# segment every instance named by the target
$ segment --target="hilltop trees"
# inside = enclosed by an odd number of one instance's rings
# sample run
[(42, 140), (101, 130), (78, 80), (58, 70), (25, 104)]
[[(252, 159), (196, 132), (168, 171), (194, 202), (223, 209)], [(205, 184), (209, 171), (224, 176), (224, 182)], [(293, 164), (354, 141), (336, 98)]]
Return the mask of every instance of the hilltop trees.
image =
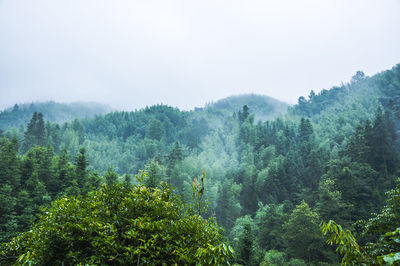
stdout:
[(42, 113), (33, 112), (32, 118), (27, 127), (27, 129), (24, 136), (24, 141), (22, 147), (22, 152), (24, 153), (29, 150), (29, 149), (35, 145), (43, 146), (46, 145), (46, 142), (45, 127)]

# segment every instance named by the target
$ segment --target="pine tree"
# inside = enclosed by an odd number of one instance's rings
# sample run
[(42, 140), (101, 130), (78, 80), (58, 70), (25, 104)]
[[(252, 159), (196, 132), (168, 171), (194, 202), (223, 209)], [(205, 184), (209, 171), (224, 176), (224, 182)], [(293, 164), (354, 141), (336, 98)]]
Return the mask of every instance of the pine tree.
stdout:
[(105, 180), (107, 185), (109, 185), (116, 184), (118, 180), (118, 174), (114, 171), (113, 167), (109, 166), (104, 175)]
[(85, 152), (86, 152), (85, 148), (81, 148), (75, 159), (76, 171), (75, 179), (76, 179), (78, 187), (81, 189), (85, 188), (87, 185), (87, 180), (88, 174), (87, 170), (88, 162), (86, 158)]
[(37, 115), (37, 121), (35, 127), (34, 135), (36, 140), (36, 144), (40, 146), (45, 146), (47, 143), (46, 135), (45, 126), (43, 118), (43, 115), (40, 111)]
[(251, 224), (249, 223), (245, 223), (243, 227), (243, 231), (239, 238), (238, 251), (237, 250), (239, 257), (239, 262), (243, 265), (250, 265), (251, 260), (252, 256), (252, 249), (254, 236), (252, 231)]
[(43, 146), (45, 146), (47, 143), (46, 133), (45, 126), (42, 113), (40, 113), (34, 112), (30, 121), (24, 134), (24, 139), (23, 144), (21, 148), (22, 152), (25, 153), (32, 147), (36, 145)]
[(290, 257), (303, 259), (310, 264), (312, 261), (321, 261), (324, 257), (322, 253), (323, 251), (323, 240), (319, 228), (320, 218), (318, 214), (312, 211), (306, 202), (302, 201), (302, 203), (295, 208), (291, 214), (288, 221), (284, 225), (284, 237), (287, 242), (287, 252)]

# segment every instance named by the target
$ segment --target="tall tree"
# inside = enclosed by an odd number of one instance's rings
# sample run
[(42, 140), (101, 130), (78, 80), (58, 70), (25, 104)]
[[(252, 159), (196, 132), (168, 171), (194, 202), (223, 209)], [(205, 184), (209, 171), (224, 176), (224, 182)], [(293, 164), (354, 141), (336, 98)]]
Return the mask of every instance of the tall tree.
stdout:
[(22, 148), (21, 148), (23, 153), (27, 152), (29, 149), (35, 145), (44, 146), (47, 144), (47, 140), (46, 135), (45, 126), (42, 113), (40, 113), (34, 112), (25, 132), (24, 137)]
[(323, 241), (321, 236), (319, 227), (320, 219), (319, 215), (311, 210), (308, 204), (303, 200), (302, 203), (297, 206), (290, 215), (289, 220), (284, 225), (284, 237), (287, 242), (287, 252), (290, 257), (299, 258), (309, 263), (309, 264), (316, 261), (322, 261), (325, 259), (323, 253)]
[(81, 189), (86, 187), (87, 185), (88, 172), (87, 171), (88, 161), (85, 154), (86, 152), (85, 148), (81, 148), (79, 151), (79, 152), (75, 158), (76, 172), (75, 179), (77, 180), (77, 184)]

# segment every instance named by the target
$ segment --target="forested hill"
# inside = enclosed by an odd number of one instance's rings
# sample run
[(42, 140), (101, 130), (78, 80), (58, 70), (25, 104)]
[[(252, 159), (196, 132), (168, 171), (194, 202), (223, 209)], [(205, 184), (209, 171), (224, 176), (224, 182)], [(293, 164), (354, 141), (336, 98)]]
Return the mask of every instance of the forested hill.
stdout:
[(255, 121), (264, 121), (271, 120), (279, 116), (279, 115), (286, 114), (289, 106), (288, 104), (280, 101), (268, 96), (252, 94), (243, 94), (241, 95), (231, 96), (206, 105), (206, 108), (212, 108), (220, 110), (226, 110), (230, 114), (234, 113), (241, 109), (246, 104), (255, 116)]
[[(378, 106), (389, 110), (398, 118), (400, 117), (400, 64), (395, 66), (390, 70), (386, 70), (371, 77), (365, 76), (363, 72), (359, 71), (354, 75), (349, 83), (333, 87), (328, 90), (324, 89), (317, 94), (312, 90), (307, 98), (301, 96), (298, 100), (298, 104), (289, 108), (289, 117), (304, 117), (308, 118), (315, 123), (314, 126), (317, 133), (326, 137), (336, 143), (342, 144), (353, 130), (358, 125), (368, 120), (373, 120)], [(399, 118), (395, 119), (396, 127), (396, 131), (400, 130)]]
[(349, 84), (343, 84), (339, 87), (335, 86), (329, 90), (324, 89), (317, 94), (313, 91), (311, 91), (307, 99), (302, 96), (298, 98), (298, 103), (292, 110), (292, 114), (296, 114), (307, 117), (318, 117), (321, 113), (342, 110), (344, 105), (349, 104), (351, 108), (350, 110), (355, 110), (358, 106), (351, 106), (351, 105), (358, 104), (366, 105), (369, 101), (377, 99), (379, 103), (386, 107), (391, 104), (396, 107), (396, 113), (399, 113), (400, 99), (399, 93), (400, 87), (400, 63), (390, 70), (384, 71), (371, 77), (366, 76), (362, 71), (358, 71), (352, 78)]
[(11, 126), (17, 127), (21, 124), (26, 125), (30, 120), (34, 112), (39, 112), (43, 114), (46, 119), (51, 122), (63, 123), (78, 118), (92, 117), (96, 115), (105, 114), (113, 110), (109, 106), (102, 104), (91, 102), (76, 102), (68, 104), (64, 103), (58, 103), (51, 101), (46, 102), (41, 102), (17, 104), (0, 112), (0, 129), (4, 130)]
[[(0, 144), (0, 199), (10, 204), (0, 205), (0, 241), (7, 241), (10, 237), (27, 230), (41, 206), (48, 206), (52, 200), (62, 197), (85, 194), (105, 183), (109, 185), (120, 183), (124, 186), (135, 180), (130, 178), (143, 168), (147, 174), (140, 175), (140, 182), (150, 188), (166, 189), (160, 182), (165, 181), (174, 187), (174, 194), (179, 194), (182, 201), (208, 207), (202, 214), (204, 218), (215, 217), (235, 251), (232, 262), (245, 265), (337, 265), (342, 258), (349, 260), (351, 265), (375, 265), (391, 254), (400, 250), (400, 234), (398, 230), (400, 218), (400, 134), (400, 64), (391, 69), (367, 78), (360, 70), (347, 84), (317, 93), (311, 92), (309, 98), (299, 97), (299, 103), (289, 108), (289, 112), (269, 121), (257, 121), (257, 114), (252, 110), (264, 105), (264, 98), (252, 95), (232, 97), (193, 111), (184, 111), (164, 105), (156, 105), (132, 112), (113, 112), (91, 118), (77, 119), (61, 125), (48, 122), (45, 114), (34, 113), (26, 128), (10, 128), (3, 132)], [(80, 247), (81, 234), (76, 239), (63, 231), (59, 232), (61, 238), (46, 238), (46, 245), (41, 245), (42, 237), (53, 235), (45, 230), (61, 230), (57, 223), (49, 229), (46, 223), (46, 216), (42, 216), (41, 221), (31, 232), (36, 238), (24, 236), (9, 245), (6, 254), (12, 257), (36, 247)], [(335, 238), (345, 252), (354, 252), (348, 256), (340, 257), (325, 241), (321, 234), (320, 223), (332, 219), (344, 227), (336, 227), (335, 223), (325, 224), (324, 232), (340, 233)], [(89, 215), (82, 229), (71, 228), (71, 232), (83, 230), (89, 225), (102, 232), (91, 234), (96, 236), (92, 243), (111, 242), (103, 233), (114, 226), (90, 221), (98, 219)], [(109, 253), (107, 244), (104, 253), (95, 246), (78, 261), (83, 263), (85, 258), (99, 259), (98, 264), (106, 264), (115, 251)], [(131, 259), (136, 262), (147, 258), (140, 257), (140, 242), (129, 242)], [(138, 228), (155, 228), (148, 216), (135, 222)], [(126, 239), (143, 238), (142, 231), (134, 231), (122, 241), (124, 247)], [(105, 199), (127, 192), (99, 191)], [(56, 254), (61, 261), (65, 258), (56, 251), (41, 250), (42, 254)], [(65, 250), (66, 256), (74, 256), (83, 250)], [(108, 208), (101, 217), (108, 221), (112, 214)], [(88, 213), (84, 204), (76, 203), (76, 207), (84, 213)], [(158, 240), (154, 237), (145, 247), (153, 247)], [(341, 228), (355, 230), (355, 238)], [(123, 217), (125, 206), (115, 206)], [(255, 101), (255, 106), (245, 101), (246, 97)], [(65, 206), (62, 199), (54, 206)], [(126, 258), (125, 253), (119, 253), (117, 258)], [(91, 252), (99, 252), (95, 257)]]

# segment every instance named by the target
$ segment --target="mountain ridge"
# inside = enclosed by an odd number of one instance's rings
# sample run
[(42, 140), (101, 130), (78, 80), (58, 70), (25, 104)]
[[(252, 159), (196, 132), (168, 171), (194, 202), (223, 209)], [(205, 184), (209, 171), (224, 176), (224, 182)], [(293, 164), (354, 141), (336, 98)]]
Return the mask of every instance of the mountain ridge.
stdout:
[(53, 101), (47, 101), (45, 102), (37, 102), (17, 104), (0, 111), (0, 129), (4, 130), (9, 127), (14, 126), (16, 127), (22, 124), (27, 124), (30, 120), (34, 112), (42, 112), (47, 121), (61, 123), (71, 121), (76, 118), (80, 119), (108, 113), (114, 110), (108, 105), (95, 102), (83, 102), (61, 103)]

